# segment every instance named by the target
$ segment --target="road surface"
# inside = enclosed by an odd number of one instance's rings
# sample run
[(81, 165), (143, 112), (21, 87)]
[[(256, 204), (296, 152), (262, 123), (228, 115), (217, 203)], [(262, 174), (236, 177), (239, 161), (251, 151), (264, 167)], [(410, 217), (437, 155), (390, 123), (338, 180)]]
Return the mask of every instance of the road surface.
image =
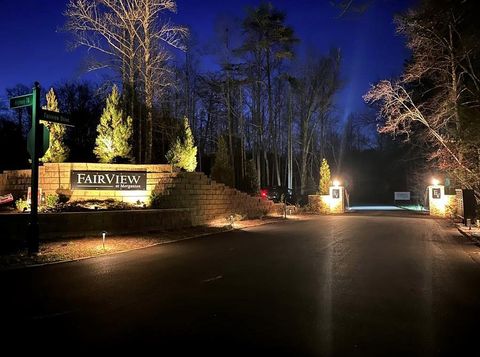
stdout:
[[(478, 339), (480, 319), (480, 249), (440, 221), (423, 217), (369, 213), (320, 217), (305, 221), (272, 224), (114, 255), (63, 264), (1, 272), (2, 347), (22, 341), (21, 347), (47, 351), (98, 351), (91, 348), (154, 348), (155, 355), (204, 354), (225, 356), (267, 354), (304, 356), (389, 355), (459, 355), (468, 350), (479, 351)], [(69, 350), (60, 349), (64, 344), (70, 346)]]

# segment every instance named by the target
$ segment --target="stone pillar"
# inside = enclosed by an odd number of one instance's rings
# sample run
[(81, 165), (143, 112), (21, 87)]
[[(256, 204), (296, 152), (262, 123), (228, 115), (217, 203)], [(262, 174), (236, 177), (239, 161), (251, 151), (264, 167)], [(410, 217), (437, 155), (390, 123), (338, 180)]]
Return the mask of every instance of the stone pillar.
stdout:
[(429, 185), (428, 188), (429, 210), (431, 216), (440, 217), (446, 217), (447, 209), (446, 210), (447, 199), (445, 195), (444, 185)]
[(342, 186), (331, 186), (329, 189), (329, 195), (330, 213), (344, 213), (345, 211), (345, 188)]

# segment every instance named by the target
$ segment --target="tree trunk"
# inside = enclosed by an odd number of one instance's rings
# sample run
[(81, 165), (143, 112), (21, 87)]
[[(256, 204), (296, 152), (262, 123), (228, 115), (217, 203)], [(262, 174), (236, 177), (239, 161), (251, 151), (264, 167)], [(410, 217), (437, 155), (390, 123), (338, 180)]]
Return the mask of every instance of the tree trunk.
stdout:
[(288, 137), (287, 164), (287, 185), (288, 189), (293, 189), (293, 153), (292, 130), (292, 100), (291, 95), (289, 92), (288, 105)]
[(143, 25), (144, 35), (144, 66), (145, 76), (144, 80), (145, 92), (146, 119), (145, 136), (145, 163), (151, 163), (152, 157), (153, 135), (153, 101), (154, 95), (153, 80), (152, 76), (153, 74), (151, 61), (152, 45), (150, 35), (150, 26), (149, 22), (150, 16), (150, 10), (148, 6), (145, 7), (145, 18), (146, 20)]
[(262, 188), (261, 183), (261, 163), (260, 156), (260, 152), (259, 150), (256, 154), (256, 158), (257, 174), (257, 179), (258, 187)]
[(458, 83), (455, 62), (455, 60), (452, 25), (449, 25), (449, 30), (450, 52), (450, 59), (451, 81), (451, 90), (452, 88), (451, 97), (452, 103), (454, 107), (454, 117), (457, 134), (459, 134), (461, 130), (461, 126), (460, 119), (458, 104), (458, 90), (457, 85)]
[(307, 185), (307, 169), (308, 147), (308, 124), (307, 119), (302, 119), (301, 145), (302, 145), (300, 174), (301, 192), (302, 195), (305, 194)]
[(243, 103), (242, 91), (242, 87), (240, 85), (239, 88), (239, 122), (240, 140), (241, 160), (240, 165), (241, 163), (240, 169), (241, 167), (240, 173), (241, 171), (241, 182), (245, 181), (244, 180), (245, 174), (245, 163), (246, 159), (245, 146), (245, 133), (242, 103)]
[(235, 164), (234, 159), (233, 136), (233, 125), (231, 105), (231, 95), (230, 74), (228, 69), (227, 74), (227, 83), (226, 94), (227, 114), (228, 130), (228, 134), (229, 152), (230, 164), (234, 173), (233, 178), (233, 187), (235, 187)]

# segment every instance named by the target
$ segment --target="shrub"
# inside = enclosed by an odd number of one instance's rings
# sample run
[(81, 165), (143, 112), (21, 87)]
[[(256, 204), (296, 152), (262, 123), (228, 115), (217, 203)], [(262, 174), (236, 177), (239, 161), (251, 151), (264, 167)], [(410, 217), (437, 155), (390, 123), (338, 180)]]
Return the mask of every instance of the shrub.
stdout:
[(55, 194), (50, 194), (45, 197), (45, 206), (52, 208), (56, 206), (58, 204), (60, 200), (59, 195)]
[(159, 204), (159, 200), (161, 195), (153, 191), (152, 191), (148, 199), (147, 206), (147, 207), (152, 208), (158, 208)]
[(29, 203), (25, 200), (21, 198), (20, 198), (16, 201), (15, 202), (15, 206), (18, 211), (23, 212), (24, 212), (31, 208), (30, 207)]

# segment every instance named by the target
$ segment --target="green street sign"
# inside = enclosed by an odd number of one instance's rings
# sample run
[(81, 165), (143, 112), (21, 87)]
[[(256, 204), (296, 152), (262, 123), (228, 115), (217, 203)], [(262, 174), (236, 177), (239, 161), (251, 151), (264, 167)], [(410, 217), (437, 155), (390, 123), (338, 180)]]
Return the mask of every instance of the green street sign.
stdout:
[(11, 109), (24, 107), (28, 106), (32, 106), (33, 102), (33, 95), (31, 94), (26, 94), (28, 95), (24, 95), (10, 98), (10, 107)]
[[(40, 130), (42, 133), (42, 141), (39, 146), (38, 150), (38, 157), (40, 158), (44, 156), (49, 147), (50, 141), (50, 133), (47, 127), (42, 124), (38, 124), (37, 130)], [(34, 150), (35, 144), (35, 138), (34, 131), (31, 129), (28, 134), (27, 141), (27, 150), (30, 155), (30, 157), (33, 157)]]
[(10, 98), (10, 108), (19, 108), (28, 106), (32, 107), (31, 115), (32, 125), (28, 134), (27, 145), (27, 149), (31, 158), (31, 204), (30, 217), (27, 232), (27, 236), (28, 250), (29, 254), (37, 254), (39, 251), (39, 231), (40, 229), (38, 220), (39, 164), (39, 158), (43, 156), (48, 149), (50, 133), (46, 127), (38, 122), (41, 111), (40, 104), (40, 86), (38, 82), (35, 82), (32, 92), (33, 93)]
[(43, 109), (40, 113), (40, 120), (57, 123), (69, 126), (74, 126), (71, 122), (71, 121), (70, 117), (65, 114), (57, 112), (47, 110)]

